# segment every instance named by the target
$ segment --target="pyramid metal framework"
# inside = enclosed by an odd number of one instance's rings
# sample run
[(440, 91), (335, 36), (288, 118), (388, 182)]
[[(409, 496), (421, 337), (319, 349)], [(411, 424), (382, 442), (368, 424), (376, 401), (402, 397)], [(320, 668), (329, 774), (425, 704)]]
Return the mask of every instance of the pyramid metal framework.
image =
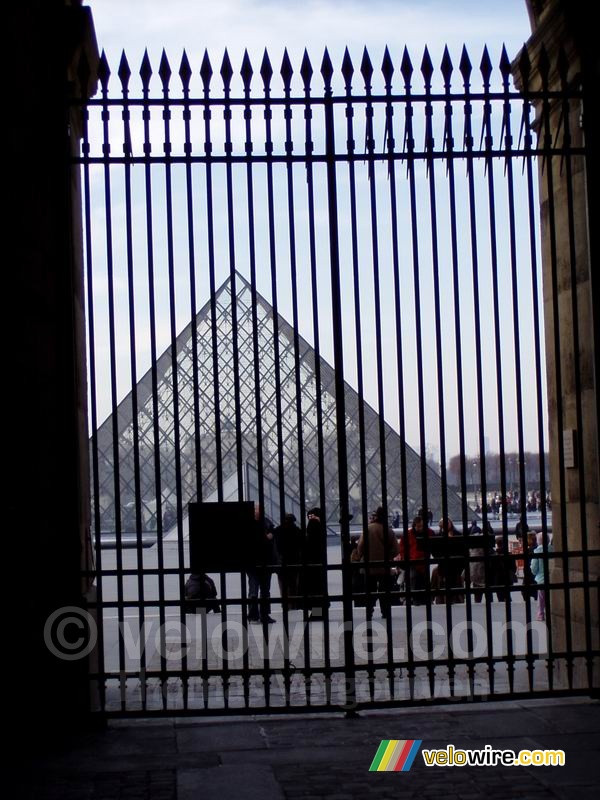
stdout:
[[(177, 338), (174, 357), (170, 346), (97, 431), (98, 475), (98, 517), (101, 531), (114, 531), (120, 526), (122, 532), (137, 530), (165, 532), (175, 524), (178, 486), (184, 515), (190, 500), (258, 499), (258, 486), (262, 482), (266, 515), (278, 521), (283, 509), (299, 514), (312, 505), (324, 505), (329, 523), (339, 522), (339, 493), (334, 370), (321, 356), (318, 369), (314, 350), (257, 292), (254, 322), (252, 286), (237, 272), (235, 279), (236, 302), (232, 309), (231, 284), (229, 277)], [(345, 383), (345, 399), (349, 509), (354, 515), (353, 524), (361, 522), (364, 507), (370, 511), (382, 503), (381, 490), (380, 416), (364, 400), (364, 450), (361, 458), (358, 393)], [(390, 517), (402, 513), (404, 499), (409, 520), (422, 504), (422, 458), (385, 422), (385, 459)], [(436, 520), (442, 512), (442, 485), (440, 476), (427, 465), (427, 502)], [(455, 519), (462, 518), (461, 497), (448, 490), (447, 511)], [(401, 447), (406, 458), (406, 486), (401, 485)], [(257, 421), (259, 417), (262, 459), (257, 457)], [(322, 442), (322, 467), (319, 456), (319, 434)], [(194, 404), (194, 386), (197, 384), (198, 402)], [(316, 382), (320, 370), (320, 392)], [(362, 495), (366, 486), (366, 505)]]

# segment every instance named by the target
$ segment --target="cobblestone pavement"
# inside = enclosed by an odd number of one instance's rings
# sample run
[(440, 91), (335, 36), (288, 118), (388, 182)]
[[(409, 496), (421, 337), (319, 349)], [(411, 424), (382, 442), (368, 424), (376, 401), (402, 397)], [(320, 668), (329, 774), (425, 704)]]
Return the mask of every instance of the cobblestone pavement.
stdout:
[[(123, 720), (110, 723), (104, 730), (87, 734), (67, 744), (44, 743), (39, 753), (13, 765), (14, 790), (7, 796), (27, 800), (231, 800), (299, 800), (303, 798), (338, 800), (375, 797), (379, 800), (410, 798), (453, 800), (494, 800), (550, 798), (585, 800), (597, 797), (600, 778), (600, 703), (584, 698), (521, 701), (360, 713), (359, 718), (346, 718), (341, 714), (235, 718)], [(567, 761), (564, 767), (453, 767), (427, 768), (419, 755), (408, 773), (369, 773), (369, 766), (382, 739), (422, 739), (424, 748), (445, 748), (448, 744), (476, 749), (489, 745), (499, 749), (564, 749)]]

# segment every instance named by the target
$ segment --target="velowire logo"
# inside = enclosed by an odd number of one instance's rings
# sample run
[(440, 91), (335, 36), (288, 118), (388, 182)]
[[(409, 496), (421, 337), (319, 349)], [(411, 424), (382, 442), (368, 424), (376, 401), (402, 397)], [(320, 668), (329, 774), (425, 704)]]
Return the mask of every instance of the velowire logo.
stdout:
[(368, 771), (409, 771), (422, 743), (422, 740), (382, 740), (371, 765)]

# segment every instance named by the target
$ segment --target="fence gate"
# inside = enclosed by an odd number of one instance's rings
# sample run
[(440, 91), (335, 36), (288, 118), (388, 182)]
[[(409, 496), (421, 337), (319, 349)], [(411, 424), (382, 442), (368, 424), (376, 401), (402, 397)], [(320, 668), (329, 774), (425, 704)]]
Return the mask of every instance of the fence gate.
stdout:
[[(107, 714), (210, 714), (324, 710), (545, 695), (565, 690), (589, 692), (599, 645), (591, 621), (590, 549), (582, 513), (581, 548), (570, 552), (566, 517), (552, 543), (538, 185), (542, 188), (549, 241), (554, 241), (554, 180), (580, 172), (585, 154), (570, 126), (570, 111), (581, 99), (564, 77), (561, 92), (549, 92), (546, 54), (540, 55), (541, 88), (531, 89), (528, 52), (512, 68), (505, 51), (495, 68), (486, 49), (475, 67), (465, 49), (455, 65), (446, 49), (439, 70), (426, 51), (417, 65), (406, 50), (395, 63), (387, 49), (379, 70), (365, 50), (358, 66), (347, 51), (339, 70), (326, 53), (318, 66), (305, 54), (301, 64), (251, 63), (247, 53), (236, 71), (226, 51), (217, 76), (206, 53), (197, 72), (184, 54), (175, 76), (166, 55), (133, 75), (124, 54), (117, 69), (102, 56), (96, 97), (72, 102), (81, 109), (82, 149), (73, 162), (82, 184), (87, 295), (92, 522), (99, 629), (98, 663), (90, 679)], [(275, 531), (275, 559), (253, 576), (272, 597), (259, 603), (262, 620), (252, 625), (255, 608), (246, 572), (213, 571), (217, 601), (185, 603), (185, 584), (190, 575), (188, 503), (255, 501), (261, 524), (277, 526), (291, 513), (296, 525)], [(581, 646), (553, 624), (553, 614), (578, 604), (585, 633)], [(217, 526), (202, 535), (236, 541), (230, 529)], [(568, 684), (555, 680), (557, 666), (567, 664)], [(82, 61), (79, 76), (85, 93), (90, 71)], [(582, 579), (574, 583), (570, 559), (577, 559)], [(317, 507), (321, 522), (309, 526), (308, 511)], [(424, 521), (424, 538), (415, 537), (417, 515)], [(572, 678), (579, 661), (588, 682)], [(368, 527), (377, 508), (384, 524)], [(356, 539), (364, 561), (353, 561)]]

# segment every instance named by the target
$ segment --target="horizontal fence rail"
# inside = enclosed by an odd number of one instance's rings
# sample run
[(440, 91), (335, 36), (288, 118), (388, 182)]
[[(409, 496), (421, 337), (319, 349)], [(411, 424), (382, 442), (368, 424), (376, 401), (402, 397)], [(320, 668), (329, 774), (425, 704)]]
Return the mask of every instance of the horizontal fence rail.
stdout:
[[(91, 607), (98, 630), (97, 660), (90, 679), (106, 714), (210, 714), (341, 709), (590, 691), (599, 650), (590, 604), (599, 602), (588, 568), (597, 556), (582, 513), (580, 543), (575, 548), (563, 506), (553, 507), (550, 487), (540, 197), (551, 242), (555, 232), (553, 182), (582, 170), (586, 151), (568, 123), (582, 96), (561, 59), (561, 91), (549, 90), (550, 65), (543, 49), (536, 63), (542, 86), (529, 84), (532, 66), (526, 49), (512, 66), (505, 50), (495, 70), (486, 48), (476, 70), (465, 48), (456, 67), (447, 49), (437, 71), (427, 50), (417, 68), (406, 50), (396, 66), (387, 48), (377, 72), (366, 49), (357, 68), (347, 51), (338, 71), (326, 51), (317, 71), (306, 52), (298, 71), (285, 53), (277, 76), (266, 51), (256, 73), (247, 53), (236, 73), (226, 50), (217, 77), (207, 53), (197, 75), (184, 52), (176, 77), (164, 52), (156, 71), (147, 54), (135, 78), (124, 53), (114, 76), (104, 53), (97, 68), (98, 95), (72, 101), (81, 126), (81, 149), (72, 162), (81, 182), (87, 291), (90, 451), (96, 601)], [(234, 530), (216, 523), (195, 545), (188, 504), (255, 502), (258, 518), (247, 526), (258, 544), (244, 567), (192, 572), (190, 548), (237, 540)], [(584, 640), (551, 623), (558, 608), (565, 619), (581, 612)], [(77, 78), (84, 98), (96, 76), (83, 59)], [(566, 663), (567, 685), (557, 683), (555, 670)]]

